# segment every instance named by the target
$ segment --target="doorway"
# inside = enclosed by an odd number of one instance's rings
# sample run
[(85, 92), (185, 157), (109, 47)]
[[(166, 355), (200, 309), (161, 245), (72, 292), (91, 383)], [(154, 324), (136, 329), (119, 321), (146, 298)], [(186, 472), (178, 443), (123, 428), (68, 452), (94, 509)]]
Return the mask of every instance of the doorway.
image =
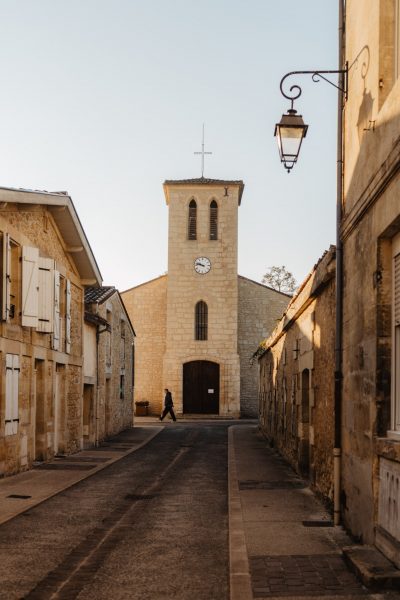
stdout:
[(209, 361), (191, 361), (183, 365), (183, 412), (191, 414), (219, 414), (219, 373), (220, 369), (219, 364)]
[(45, 398), (45, 360), (35, 359), (34, 380), (35, 415), (35, 434), (34, 453), (35, 461), (41, 461), (45, 460), (46, 442)]
[(94, 386), (91, 384), (84, 384), (83, 403), (83, 442), (84, 448), (88, 448), (95, 443), (95, 438), (94, 434), (95, 430), (94, 423)]

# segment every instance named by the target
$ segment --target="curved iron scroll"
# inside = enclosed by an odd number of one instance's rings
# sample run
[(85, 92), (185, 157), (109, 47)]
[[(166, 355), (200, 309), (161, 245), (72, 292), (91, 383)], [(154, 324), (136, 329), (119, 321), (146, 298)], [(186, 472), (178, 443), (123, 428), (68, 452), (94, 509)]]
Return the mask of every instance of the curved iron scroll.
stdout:
[[(318, 82), (322, 79), (343, 93), (347, 100), (348, 76), (348, 66), (347, 63), (345, 69), (337, 70), (322, 70), (300, 71), (293, 71), (288, 73), (281, 79), (280, 88), (282, 95), (292, 102), (292, 109), (294, 101), (300, 97), (302, 93), (302, 89), (299, 85), (295, 84), (290, 87), (288, 93), (285, 93), (283, 87), (285, 80), (289, 77), (296, 75), (311, 75), (311, 77), (313, 82)], [(340, 74), (344, 75), (343, 80), (343, 87), (334, 83), (324, 75), (328, 75), (330, 74)]]

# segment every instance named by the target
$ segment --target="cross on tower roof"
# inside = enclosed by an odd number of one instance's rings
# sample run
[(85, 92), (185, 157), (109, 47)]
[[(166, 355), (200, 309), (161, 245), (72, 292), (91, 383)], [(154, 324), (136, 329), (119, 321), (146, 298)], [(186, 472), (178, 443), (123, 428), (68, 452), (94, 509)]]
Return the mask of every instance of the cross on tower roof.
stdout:
[(202, 156), (202, 163), (201, 161), (202, 168), (202, 172), (201, 176), (203, 179), (204, 175), (204, 156), (205, 154), (210, 155), (213, 153), (211, 152), (206, 152), (204, 149), (204, 125), (203, 123), (202, 134), (202, 150), (199, 152), (194, 152), (195, 155), (197, 155), (201, 154)]

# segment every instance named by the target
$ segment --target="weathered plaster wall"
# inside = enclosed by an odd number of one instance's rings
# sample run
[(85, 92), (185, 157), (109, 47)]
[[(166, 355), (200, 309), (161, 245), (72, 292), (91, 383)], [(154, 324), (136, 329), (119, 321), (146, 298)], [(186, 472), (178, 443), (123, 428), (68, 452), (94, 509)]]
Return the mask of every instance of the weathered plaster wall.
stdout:
[(319, 263), (301, 289), (291, 302), (284, 316), (272, 334), (264, 343), (264, 352), (259, 360), (260, 375), (259, 394), (261, 427), (269, 439), (290, 462), (297, 471), (309, 477), (316, 491), (331, 502), (333, 494), (333, 478), (332, 465), (334, 434), (333, 406), (334, 398), (334, 346), (335, 314), (334, 249), (331, 249)]
[(271, 334), (281, 316), (289, 303), (290, 297), (261, 284), (241, 276), (238, 276), (238, 350), (240, 358), (240, 408), (242, 416), (258, 417), (258, 387), (259, 379), (257, 362), (252, 359), (255, 349), (261, 341)]

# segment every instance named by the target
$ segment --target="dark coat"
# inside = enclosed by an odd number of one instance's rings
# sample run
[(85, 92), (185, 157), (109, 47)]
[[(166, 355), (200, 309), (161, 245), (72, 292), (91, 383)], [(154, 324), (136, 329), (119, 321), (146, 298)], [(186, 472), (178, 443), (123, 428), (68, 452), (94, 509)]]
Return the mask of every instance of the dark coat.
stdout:
[(165, 408), (169, 408), (173, 406), (173, 404), (172, 395), (170, 391), (168, 391), (165, 396), (164, 405), (165, 403)]

